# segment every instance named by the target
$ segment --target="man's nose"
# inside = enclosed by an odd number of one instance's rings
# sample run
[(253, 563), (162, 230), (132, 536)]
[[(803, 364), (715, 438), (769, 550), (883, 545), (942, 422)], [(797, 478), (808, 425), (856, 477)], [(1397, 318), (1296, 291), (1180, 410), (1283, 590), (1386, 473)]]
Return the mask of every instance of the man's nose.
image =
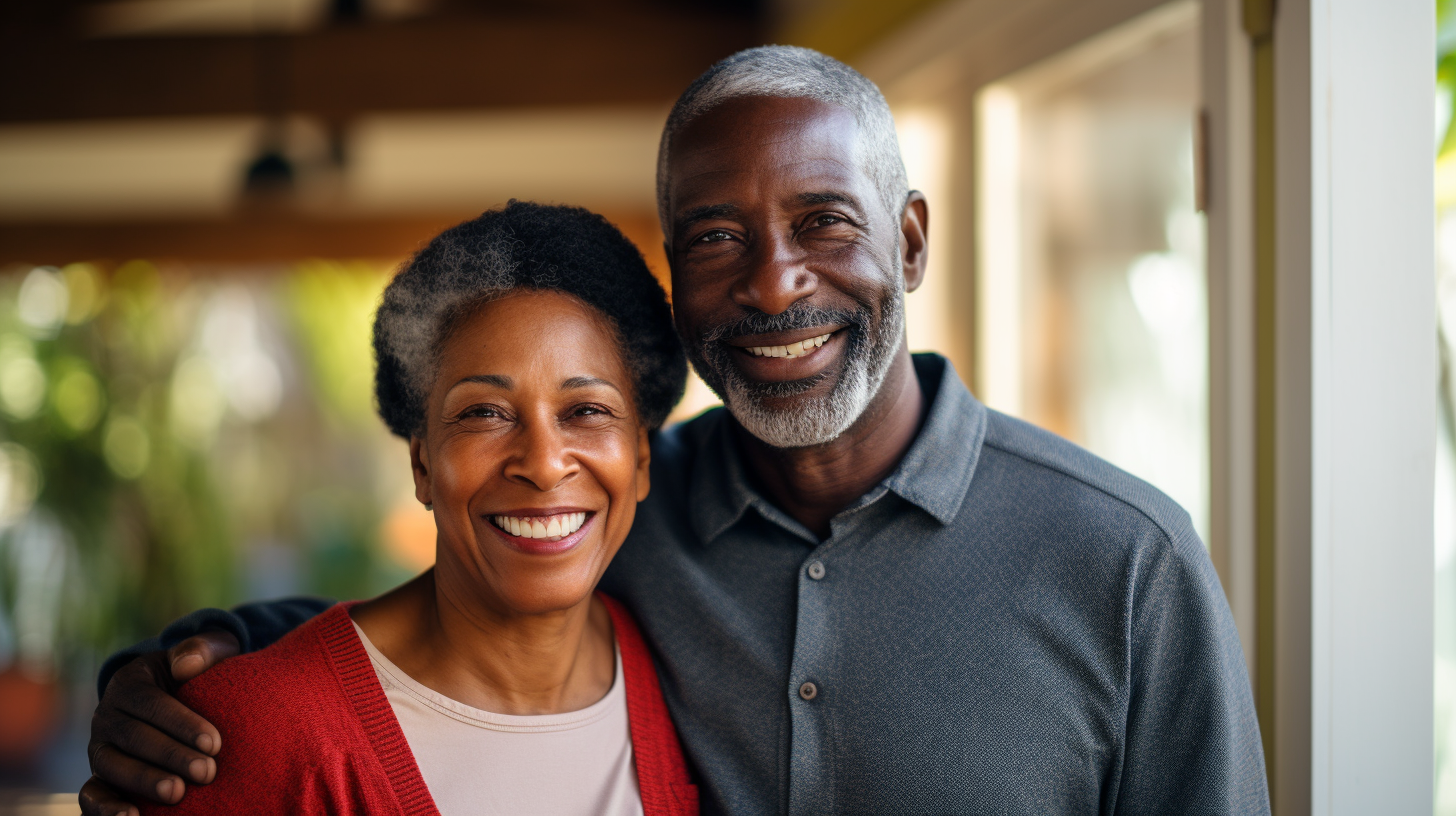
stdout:
[(807, 268), (806, 255), (793, 241), (785, 237), (776, 237), (758, 242), (747, 257), (748, 267), (733, 285), (732, 294), (735, 303), (772, 315), (784, 312), (796, 302), (813, 294), (817, 287), (817, 276)]
[(552, 419), (524, 422), (516, 440), (515, 450), (507, 462), (505, 476), (514, 481), (531, 485), (544, 492), (549, 491), (571, 478), (579, 469), (579, 464), (570, 450), (565, 437), (552, 416)]

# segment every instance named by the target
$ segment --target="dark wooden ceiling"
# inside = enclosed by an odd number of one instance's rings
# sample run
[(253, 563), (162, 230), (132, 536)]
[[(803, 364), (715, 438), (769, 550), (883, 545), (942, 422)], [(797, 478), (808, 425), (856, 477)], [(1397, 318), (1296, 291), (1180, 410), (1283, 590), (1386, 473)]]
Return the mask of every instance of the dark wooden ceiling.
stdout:
[(60, 121), (126, 117), (304, 114), (339, 122), (370, 112), (669, 102), (702, 70), (721, 57), (759, 42), (766, 29), (760, 8), (755, 2), (672, 2), (645, 0), (543, 0), (508, 2), (440, 0), (428, 12), (404, 19), (371, 19), (358, 0), (335, 1), (336, 13), (317, 27), (303, 32), (101, 37), (87, 31), (86, 12), (97, 4), (70, 0), (7, 0), (0, 4), (0, 122)]

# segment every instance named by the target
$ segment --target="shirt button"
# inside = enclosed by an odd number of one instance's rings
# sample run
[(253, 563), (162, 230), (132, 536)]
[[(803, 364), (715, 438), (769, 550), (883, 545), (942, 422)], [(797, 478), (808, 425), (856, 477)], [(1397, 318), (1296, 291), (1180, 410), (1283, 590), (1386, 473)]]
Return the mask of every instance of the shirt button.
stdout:
[(808, 565), (807, 569), (807, 573), (810, 578), (814, 580), (820, 580), (825, 577), (826, 571), (825, 566), (821, 561), (815, 560)]
[(799, 696), (806, 701), (810, 701), (816, 698), (818, 693), (817, 686), (812, 682), (804, 682), (799, 688)]

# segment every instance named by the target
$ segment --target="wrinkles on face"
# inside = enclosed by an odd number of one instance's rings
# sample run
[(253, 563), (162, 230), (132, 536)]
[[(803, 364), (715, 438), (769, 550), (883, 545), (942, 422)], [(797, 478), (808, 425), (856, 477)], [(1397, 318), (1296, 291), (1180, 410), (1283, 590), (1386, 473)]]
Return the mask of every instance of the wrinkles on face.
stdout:
[[(876, 393), (903, 338), (903, 285), (897, 220), (885, 208), (861, 162), (862, 142), (855, 117), (844, 108), (804, 99), (749, 98), (730, 101), (693, 122), (679, 134), (670, 158), (669, 196), (674, 234), (671, 249), (676, 319), (694, 365), (747, 430), (775, 447), (800, 447), (833, 441), (859, 417)], [(804, 354), (804, 340), (813, 340), (813, 354)]]

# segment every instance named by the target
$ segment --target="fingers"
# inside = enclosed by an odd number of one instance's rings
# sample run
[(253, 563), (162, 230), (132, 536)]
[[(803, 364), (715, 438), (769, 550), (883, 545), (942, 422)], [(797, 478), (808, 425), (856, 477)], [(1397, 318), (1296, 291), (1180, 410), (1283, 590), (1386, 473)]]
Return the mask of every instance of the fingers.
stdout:
[[(91, 767), (94, 774), (114, 789), (126, 794), (143, 797), (165, 804), (174, 804), (180, 800), (185, 790), (185, 784), (181, 778), (164, 770), (131, 757), (107, 743), (95, 743), (90, 751)], [(83, 792), (83, 806), (85, 797)]]
[(121, 798), (119, 794), (99, 778), (94, 776), (81, 787), (79, 798), (82, 816), (140, 816), (138, 808)]
[[(189, 781), (204, 784), (211, 782), (216, 772), (216, 760), (178, 742), (172, 737), (146, 723), (123, 717), (113, 717), (100, 721), (93, 719), (92, 743), (94, 759), (103, 744), (165, 772), (169, 772)], [(109, 780), (109, 775), (94, 767), (92, 771)]]
[[(101, 739), (124, 747), (140, 759), (159, 765), (172, 756), (175, 750), (188, 746), (209, 755), (215, 755), (221, 746), (221, 736), (215, 727), (174, 698), (169, 691), (173, 684), (158, 680), (167, 670), (159, 665), (166, 659), (160, 652), (133, 661), (115, 673), (93, 719), (93, 737), (103, 730)], [(147, 724), (181, 743), (163, 746), (166, 750), (160, 754), (150, 752), (159, 744), (141, 738), (129, 739), (133, 726)], [(185, 765), (174, 769), (180, 773)]]
[(236, 638), (229, 633), (217, 631), (206, 631), (185, 640), (168, 650), (167, 655), (167, 662), (174, 680), (179, 683), (186, 682), (221, 661), (237, 655), (240, 651), (240, 646)]

